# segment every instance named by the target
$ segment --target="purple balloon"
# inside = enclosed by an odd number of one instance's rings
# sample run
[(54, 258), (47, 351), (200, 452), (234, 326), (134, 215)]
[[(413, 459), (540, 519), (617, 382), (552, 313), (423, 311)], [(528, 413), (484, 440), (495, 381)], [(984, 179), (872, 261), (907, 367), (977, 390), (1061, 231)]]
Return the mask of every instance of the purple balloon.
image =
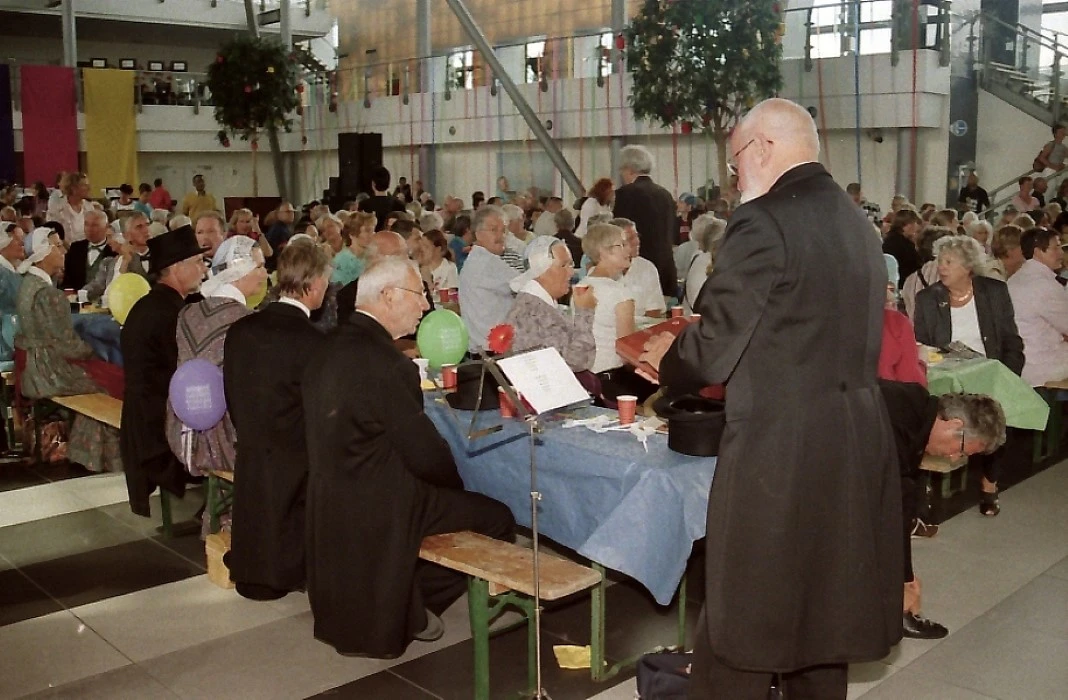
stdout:
[(182, 363), (172, 377), (169, 386), (169, 399), (176, 416), (187, 426), (195, 430), (202, 431), (210, 429), (221, 421), (227, 409), (224, 391), (223, 375), (222, 370), (210, 361), (203, 359), (194, 359)]

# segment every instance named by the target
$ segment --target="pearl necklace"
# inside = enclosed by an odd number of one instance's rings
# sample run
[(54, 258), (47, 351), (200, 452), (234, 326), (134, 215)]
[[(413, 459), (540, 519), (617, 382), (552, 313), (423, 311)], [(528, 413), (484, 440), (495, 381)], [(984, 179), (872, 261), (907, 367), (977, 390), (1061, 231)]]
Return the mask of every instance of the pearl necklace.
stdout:
[(964, 304), (968, 302), (972, 297), (974, 293), (974, 288), (968, 290), (965, 294), (958, 296), (951, 294), (950, 295), (951, 300), (955, 303), (960, 304)]

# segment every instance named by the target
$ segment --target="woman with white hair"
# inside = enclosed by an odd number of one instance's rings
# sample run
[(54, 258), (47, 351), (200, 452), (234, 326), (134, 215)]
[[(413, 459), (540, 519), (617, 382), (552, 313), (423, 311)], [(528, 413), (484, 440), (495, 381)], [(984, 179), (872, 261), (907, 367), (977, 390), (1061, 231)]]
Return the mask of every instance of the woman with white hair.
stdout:
[(965, 231), (980, 244), (986, 256), (989, 257), (992, 243), (993, 231), (992, 225), (987, 221), (979, 218), (972, 212), (965, 213), (965, 220), (970, 213), (974, 218), (969, 221), (962, 221)]
[[(213, 259), (209, 278), (201, 285), (202, 301), (187, 306), (179, 313), (176, 333), (179, 365), (193, 359), (206, 359), (221, 368), (224, 359), (223, 350), (227, 331), (232, 324), (252, 312), (247, 305), (249, 298), (259, 295), (265, 290), (267, 275), (263, 253), (252, 239), (244, 236), (233, 236), (220, 245)], [(166, 430), (170, 448), (193, 476), (205, 475), (209, 470), (234, 471), (236, 434), (228, 413), (211, 429), (198, 432), (183, 425), (168, 403)]]
[(511, 349), (518, 352), (539, 347), (555, 347), (561, 354), (571, 370), (576, 373), (589, 370), (593, 363), (596, 350), (596, 343), (593, 332), (594, 312), (597, 302), (594, 291), (588, 286), (575, 288), (572, 297), (573, 313), (565, 313), (556, 303), (571, 291), (570, 281), (574, 268), (572, 256), (566, 244), (561, 240), (545, 236), (538, 236), (526, 247), (525, 255), (528, 265), (527, 271), (515, 278), (509, 285), (518, 295), (504, 322), (516, 329)]
[[(1025, 360), (1023, 342), (1016, 326), (1014, 309), (1006, 283), (982, 275), (984, 255), (978, 242), (967, 236), (946, 236), (935, 242), (933, 251), (936, 260), (939, 280), (917, 294), (914, 320), (916, 340), (926, 345), (943, 349), (952, 343), (960, 343), (983, 356), (1000, 361), (1018, 376), (1022, 373)], [(981, 484), (980, 513), (994, 517), (1000, 511), (997, 486), (1004, 454), (1000, 451), (982, 461), (983, 476)]]
[(725, 232), (726, 222), (707, 213), (698, 217), (692, 225), (691, 239), (696, 241), (699, 251), (690, 260), (686, 268), (680, 269), (684, 274), (684, 288), (682, 302), (686, 316), (693, 313), (693, 306), (703, 286), (714, 266), (715, 256)]

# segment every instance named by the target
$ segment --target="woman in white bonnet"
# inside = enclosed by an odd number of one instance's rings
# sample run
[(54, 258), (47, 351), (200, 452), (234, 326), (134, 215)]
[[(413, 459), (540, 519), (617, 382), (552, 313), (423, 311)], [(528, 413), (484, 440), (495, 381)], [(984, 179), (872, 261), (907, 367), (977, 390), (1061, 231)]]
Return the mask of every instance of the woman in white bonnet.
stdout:
[[(216, 252), (208, 278), (200, 288), (205, 298), (200, 302), (186, 306), (179, 315), (176, 333), (179, 365), (195, 358), (207, 359), (221, 368), (223, 363), (226, 332), (233, 323), (252, 312), (247, 305), (248, 298), (259, 296), (266, 284), (267, 275), (263, 253), (252, 239), (245, 236), (234, 236), (224, 241)], [(210, 470), (234, 471), (236, 433), (227, 413), (216, 426), (206, 431), (198, 432), (185, 428), (168, 403), (167, 434), (171, 449), (193, 475), (204, 475)]]

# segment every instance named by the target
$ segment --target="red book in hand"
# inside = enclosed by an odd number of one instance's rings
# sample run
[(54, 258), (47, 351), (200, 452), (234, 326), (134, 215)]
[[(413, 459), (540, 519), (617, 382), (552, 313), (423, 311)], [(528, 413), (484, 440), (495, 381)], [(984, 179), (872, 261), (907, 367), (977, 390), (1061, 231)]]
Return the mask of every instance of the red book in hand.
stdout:
[(671, 318), (662, 322), (616, 340), (616, 351), (624, 361), (652, 377), (656, 379), (659, 372), (646, 362), (641, 361), (640, 357), (644, 352), (646, 342), (662, 333), (667, 332), (677, 337), (690, 323), (699, 320), (699, 316)]

